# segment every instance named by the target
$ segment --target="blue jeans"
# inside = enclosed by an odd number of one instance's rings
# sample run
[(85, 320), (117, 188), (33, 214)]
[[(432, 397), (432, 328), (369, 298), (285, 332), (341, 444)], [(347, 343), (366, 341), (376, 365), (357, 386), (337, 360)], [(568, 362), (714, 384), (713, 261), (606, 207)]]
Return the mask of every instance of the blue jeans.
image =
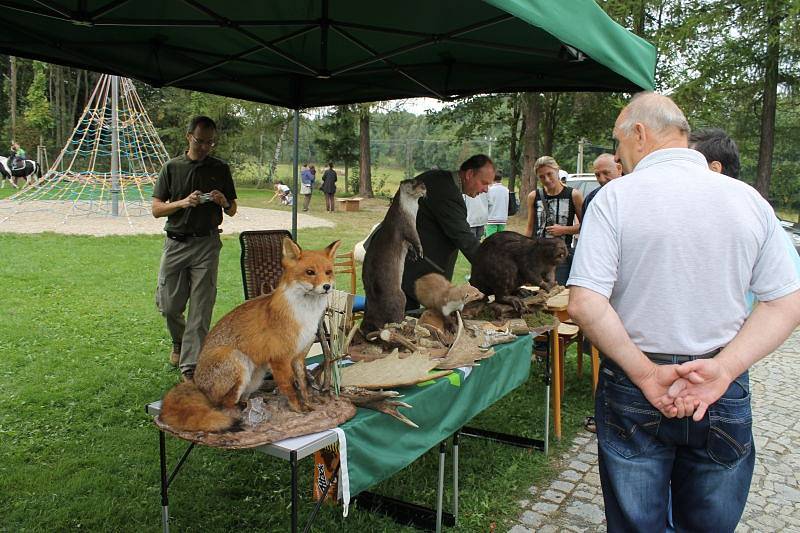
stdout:
[(747, 499), (754, 466), (755, 452), (753, 441), (748, 372), (739, 376), (720, 399), (709, 407), (707, 414), (699, 423), (690, 418), (670, 419), (662, 416), (616, 364), (607, 359), (602, 362), (595, 404), (595, 414), (598, 442), (599, 470), (603, 492), (608, 531), (662, 532), (666, 529), (670, 490), (675, 531), (733, 532), (740, 518)]
[(555, 276), (556, 280), (559, 285), (566, 286), (570, 273), (573, 260), (574, 253), (570, 249), (569, 252), (563, 263), (559, 264), (556, 268), (555, 272)]

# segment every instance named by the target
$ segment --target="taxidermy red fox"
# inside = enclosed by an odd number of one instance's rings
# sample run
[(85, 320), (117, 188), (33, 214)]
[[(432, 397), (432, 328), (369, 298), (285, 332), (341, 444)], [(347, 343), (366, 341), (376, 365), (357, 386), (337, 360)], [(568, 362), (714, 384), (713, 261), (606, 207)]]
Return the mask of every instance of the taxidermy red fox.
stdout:
[[(164, 396), (160, 419), (177, 430), (216, 432), (231, 429), (238, 423), (240, 412), (237, 404), (244, 402), (262, 383), (266, 369), (271, 368), (278, 389), (288, 400), (292, 411), (309, 411), (304, 358), (315, 338), (319, 321), (327, 306), (327, 296), (334, 286), (333, 262), (340, 240), (319, 251), (302, 250), (289, 237), (283, 240), (282, 266), (284, 270), (278, 286), (272, 293), (252, 299), (236, 307), (217, 322), (204, 341), (192, 382), (180, 383)], [(295, 381), (300, 394), (299, 399), (295, 388)]]

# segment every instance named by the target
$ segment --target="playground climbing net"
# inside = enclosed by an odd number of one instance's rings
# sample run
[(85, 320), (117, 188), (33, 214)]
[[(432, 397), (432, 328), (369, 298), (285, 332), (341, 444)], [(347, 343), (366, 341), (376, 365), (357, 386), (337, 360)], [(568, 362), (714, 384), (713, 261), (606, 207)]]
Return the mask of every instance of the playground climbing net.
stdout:
[(38, 210), (63, 211), (65, 221), (72, 216), (125, 216), (132, 225), (132, 217), (150, 215), (153, 189), (159, 170), (168, 159), (168, 154), (145, 110), (131, 80), (104, 74), (99, 80), (71, 136), (51, 167), (41, 179), (0, 203), (0, 224), (11, 217)]

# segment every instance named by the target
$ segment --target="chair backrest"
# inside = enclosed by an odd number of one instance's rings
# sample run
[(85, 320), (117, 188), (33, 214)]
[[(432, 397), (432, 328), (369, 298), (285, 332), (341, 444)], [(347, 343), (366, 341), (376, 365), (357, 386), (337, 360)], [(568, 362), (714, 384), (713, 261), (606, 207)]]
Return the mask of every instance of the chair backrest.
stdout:
[(350, 274), (350, 293), (355, 295), (356, 287), (356, 265), (353, 250), (337, 254), (334, 263), (334, 272), (337, 274)]
[(354, 295), (345, 291), (334, 289), (329, 296), (328, 304), (324, 318), (324, 328), (331, 341), (336, 340), (340, 343), (339, 348), (341, 348), (347, 335), (353, 324), (353, 307)]
[(282, 253), (282, 242), (285, 237), (291, 238), (291, 233), (286, 230), (258, 230), (241, 232), (239, 237), (241, 248), (241, 266), (245, 299), (251, 299), (260, 295), (272, 292), (277, 286), (283, 271), (281, 263)]

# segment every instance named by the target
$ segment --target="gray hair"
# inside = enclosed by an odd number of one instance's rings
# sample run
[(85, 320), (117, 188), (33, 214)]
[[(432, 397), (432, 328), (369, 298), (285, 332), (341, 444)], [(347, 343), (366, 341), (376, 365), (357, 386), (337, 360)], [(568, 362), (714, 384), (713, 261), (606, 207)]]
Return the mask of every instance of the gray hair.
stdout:
[(638, 92), (624, 109), (624, 116), (618, 126), (619, 130), (626, 134), (631, 134), (636, 123), (640, 123), (657, 133), (664, 133), (673, 128), (677, 129), (687, 137), (690, 133), (690, 126), (682, 111), (669, 97), (652, 92)]
[(603, 153), (599, 155), (598, 155), (593, 162), (593, 166), (595, 166), (603, 159), (610, 159), (612, 163), (616, 163), (616, 159), (614, 155), (609, 153)]

